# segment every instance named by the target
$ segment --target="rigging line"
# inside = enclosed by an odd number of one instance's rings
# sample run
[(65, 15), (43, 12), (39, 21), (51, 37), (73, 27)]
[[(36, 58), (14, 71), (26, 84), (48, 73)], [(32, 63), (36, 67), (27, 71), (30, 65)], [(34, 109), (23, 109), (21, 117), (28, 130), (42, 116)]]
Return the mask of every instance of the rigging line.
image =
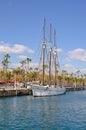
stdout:
[[(41, 55), (40, 59), (39, 66), (41, 68), (40, 66), (43, 65), (41, 63), (43, 59), (43, 64), (45, 64), (45, 59), (44, 59), (46, 48), (46, 43), (45, 32), (46, 24), (46, 20), (44, 16), (44, 18), (43, 31), (43, 35), (42, 46)], [(44, 71), (43, 72), (44, 74)]]
[(56, 29), (54, 29), (54, 48), (56, 51), (57, 63), (60, 70), (60, 67), (58, 55), (58, 51), (56, 41)]

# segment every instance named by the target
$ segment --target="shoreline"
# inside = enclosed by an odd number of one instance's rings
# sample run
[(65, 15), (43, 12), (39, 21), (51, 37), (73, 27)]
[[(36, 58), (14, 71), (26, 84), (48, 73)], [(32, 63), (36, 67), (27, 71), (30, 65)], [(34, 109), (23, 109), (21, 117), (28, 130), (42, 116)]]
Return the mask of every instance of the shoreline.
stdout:
[(0, 88), (0, 97), (4, 97), (17, 96), (30, 95), (32, 95), (32, 90), (31, 89), (23, 88), (19, 88), (15, 89), (11, 88), (11, 89), (6, 88), (2, 88), (1, 90)]
[(64, 87), (66, 88), (66, 92), (73, 91), (75, 91), (86, 90), (86, 86), (81, 86), (77, 87)]
[[(2, 88), (0, 88), (0, 97), (4, 97), (17, 96), (29, 95), (30, 97), (32, 94), (32, 89), (24, 88), (18, 87), (15, 89), (16, 88), (11, 88), (8, 86), (9, 87), (4, 88), (6, 87)], [(82, 86), (84, 87), (64, 87), (66, 88), (66, 92), (75, 91), (86, 90), (86, 86)]]

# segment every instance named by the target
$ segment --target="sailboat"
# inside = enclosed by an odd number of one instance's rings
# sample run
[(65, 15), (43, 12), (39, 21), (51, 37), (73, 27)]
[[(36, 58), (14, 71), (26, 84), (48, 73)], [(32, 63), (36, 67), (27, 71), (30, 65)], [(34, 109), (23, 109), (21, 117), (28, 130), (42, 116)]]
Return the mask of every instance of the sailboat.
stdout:
[[(33, 96), (39, 97), (39, 96), (43, 97), (44, 96), (54, 96), (64, 94), (66, 91), (67, 90), (63, 87), (57, 84), (57, 63), (56, 65), (57, 59), (56, 61), (57, 55), (56, 40), (56, 32), (54, 29), (54, 50), (51, 43), (51, 46), (50, 44), (49, 55), (49, 63), (48, 61), (49, 65), (48, 63), (49, 71), (49, 80), (47, 85), (45, 85), (45, 55), (46, 45), (45, 30), (45, 23), (46, 21), (44, 17), (43, 35), (42, 48), (42, 76), (43, 74), (42, 79), (42, 84), (34, 85), (33, 84), (32, 90)], [(52, 68), (54, 68), (54, 75), (53, 73), (54, 77), (54, 81), (52, 84), (52, 75), (51, 77), (52, 73)], [(51, 39), (52, 26), (50, 23), (50, 43), (52, 42)], [(53, 58), (55, 60), (52, 60), (52, 56)], [(54, 64), (51, 63), (54, 62)]]

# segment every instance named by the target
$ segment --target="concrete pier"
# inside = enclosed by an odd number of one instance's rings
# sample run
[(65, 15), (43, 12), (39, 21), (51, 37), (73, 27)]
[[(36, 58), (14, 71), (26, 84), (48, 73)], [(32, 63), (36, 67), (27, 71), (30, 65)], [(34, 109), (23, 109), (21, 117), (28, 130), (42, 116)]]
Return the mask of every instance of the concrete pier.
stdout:
[(73, 87), (64, 87), (66, 88), (66, 92), (71, 91), (77, 91), (82, 90), (86, 90), (86, 86), (80, 86), (76, 87), (72, 86)]
[[(16, 89), (8, 86), (6, 87), (0, 88), (0, 97), (4, 97), (15, 96), (19, 96), (28, 95), (32, 95), (32, 90), (31, 89), (23, 88), (22, 88), (18, 86)], [(86, 86), (80, 86), (76, 87), (72, 86), (73, 87), (64, 87), (66, 88), (66, 92), (72, 91), (85, 90), (86, 90)]]
[(0, 92), (0, 97), (4, 97), (13, 96), (19, 96), (28, 95), (32, 95), (32, 90), (30, 89), (22, 89), (12, 90), (14, 89), (9, 90), (5, 89), (1, 89)]

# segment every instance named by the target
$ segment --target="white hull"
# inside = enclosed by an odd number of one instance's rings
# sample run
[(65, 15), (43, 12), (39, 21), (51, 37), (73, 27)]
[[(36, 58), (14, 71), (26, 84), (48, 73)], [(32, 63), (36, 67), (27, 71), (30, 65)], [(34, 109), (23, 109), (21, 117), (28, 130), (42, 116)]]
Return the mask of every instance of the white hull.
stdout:
[(32, 88), (33, 96), (37, 96), (35, 97), (42, 96), (54, 96), (64, 94), (66, 91), (64, 87), (62, 87), (62, 88), (58, 86), (54, 87), (54, 86), (49, 87), (45, 86), (35, 86), (33, 87)]

